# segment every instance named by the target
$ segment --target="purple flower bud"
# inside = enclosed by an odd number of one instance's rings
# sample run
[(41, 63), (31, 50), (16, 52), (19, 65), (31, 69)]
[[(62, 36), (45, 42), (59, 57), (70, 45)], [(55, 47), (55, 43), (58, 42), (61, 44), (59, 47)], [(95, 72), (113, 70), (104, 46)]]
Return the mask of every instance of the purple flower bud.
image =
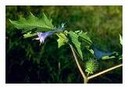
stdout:
[(39, 43), (44, 43), (45, 39), (49, 36), (53, 34), (54, 33), (50, 31), (48, 32), (43, 32), (45, 33), (41, 32), (37, 32), (38, 38), (37, 39), (41, 42)]

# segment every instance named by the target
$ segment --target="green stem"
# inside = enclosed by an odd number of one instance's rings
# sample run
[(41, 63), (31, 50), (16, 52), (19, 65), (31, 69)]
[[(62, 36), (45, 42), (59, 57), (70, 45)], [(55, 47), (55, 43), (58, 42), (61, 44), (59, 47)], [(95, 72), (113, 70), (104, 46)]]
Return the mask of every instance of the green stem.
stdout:
[(110, 71), (118, 68), (122, 66), (122, 64), (118, 64), (120, 65), (117, 65), (113, 67), (107, 69), (95, 74), (88, 77), (88, 80), (92, 79), (96, 77), (106, 73)]
[(70, 43), (69, 45), (70, 47), (74, 57), (74, 59), (81, 74), (84, 80), (84, 83), (87, 83), (88, 81), (88, 80), (83, 71), (79, 63), (74, 50), (72, 45)]

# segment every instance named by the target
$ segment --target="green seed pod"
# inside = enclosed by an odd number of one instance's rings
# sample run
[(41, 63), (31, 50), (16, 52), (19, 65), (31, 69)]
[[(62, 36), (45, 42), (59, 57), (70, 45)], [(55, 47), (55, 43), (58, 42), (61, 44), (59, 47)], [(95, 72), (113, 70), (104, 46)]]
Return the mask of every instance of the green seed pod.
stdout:
[(85, 63), (85, 69), (86, 67), (85, 72), (87, 72), (89, 74), (93, 74), (98, 68), (98, 64), (97, 60), (91, 59), (89, 60)]

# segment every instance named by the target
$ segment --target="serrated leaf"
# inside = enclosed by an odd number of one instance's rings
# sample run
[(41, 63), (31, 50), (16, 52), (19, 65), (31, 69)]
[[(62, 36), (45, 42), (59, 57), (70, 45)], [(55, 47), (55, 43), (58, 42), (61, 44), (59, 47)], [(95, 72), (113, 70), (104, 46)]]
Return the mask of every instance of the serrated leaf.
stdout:
[(43, 16), (40, 18), (35, 17), (31, 12), (27, 19), (23, 17), (19, 17), (21, 18), (17, 21), (8, 20), (18, 29), (22, 29), (23, 31), (24, 32), (25, 32), (35, 29), (39, 31), (48, 31), (54, 28), (53, 23), (52, 25), (52, 21), (53, 20), (49, 19), (48, 18), (44, 13)]
[(83, 59), (83, 55), (81, 49), (81, 44), (78, 39), (79, 37), (75, 32), (71, 31), (70, 30), (69, 35), (71, 38), (72, 43), (74, 44), (81, 58), (82, 59)]
[(52, 28), (53, 29), (52, 19), (48, 19), (48, 18), (43, 12), (43, 17), (41, 17), (45, 19), (44, 20), (45, 23), (48, 27), (50, 30)]
[(87, 32), (82, 32), (82, 31), (78, 33), (81, 38), (83, 38), (83, 40), (89, 44), (92, 44), (92, 42), (90, 38), (87, 34)]
[(66, 38), (65, 34), (61, 33), (59, 33), (56, 35), (60, 38), (57, 40), (58, 44), (58, 48), (59, 48), (64, 45), (66, 45), (64, 44), (68, 42), (67, 36)]

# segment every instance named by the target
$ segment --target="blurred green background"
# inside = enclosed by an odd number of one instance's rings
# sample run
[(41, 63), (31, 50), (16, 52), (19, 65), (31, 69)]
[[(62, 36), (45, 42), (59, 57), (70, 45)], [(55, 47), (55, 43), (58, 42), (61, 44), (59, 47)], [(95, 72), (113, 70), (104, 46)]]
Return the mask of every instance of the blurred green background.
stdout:
[[(35, 16), (40, 17), (42, 13), (45, 13), (48, 17), (53, 19), (53, 22), (54, 26), (58, 27), (61, 23), (66, 23), (66, 29), (75, 31), (76, 30), (82, 30), (88, 32), (89, 36), (95, 45), (101, 49), (108, 51), (122, 51), (122, 48), (119, 43), (119, 34), (122, 34), (122, 6), (6, 6), (6, 82), (9, 83), (13, 83), (11, 82), (18, 83), (27, 82), (38, 83), (42, 82), (46, 83), (50, 83), (54, 82), (55, 83), (60, 82), (58, 83), (66, 82), (64, 83), (76, 82), (80, 83), (82, 82), (82, 78), (73, 60), (72, 59), (71, 53), (69, 48), (67, 46), (67, 49), (63, 48), (59, 49), (57, 47), (57, 43), (54, 38), (49, 38), (53, 40), (48, 44), (47, 42), (45, 47), (41, 47), (38, 42), (36, 42), (31, 39), (23, 39), (21, 31), (13, 27), (9, 21), (9, 19), (14, 20), (18, 20), (19, 16), (23, 16), (26, 17), (32, 12)], [(103, 75), (100, 79), (91, 82), (122, 82), (122, 78), (119, 77), (117, 79), (113, 78), (112, 80), (108, 78), (107, 74), (104, 79)], [(114, 77), (117, 73), (118, 76), (122, 74), (118, 72), (122, 70), (121, 69), (116, 73), (116, 71)], [(61, 68), (57, 66), (60, 66), (61, 63)], [(52, 44), (52, 48), (50, 48), (51, 46)]]

